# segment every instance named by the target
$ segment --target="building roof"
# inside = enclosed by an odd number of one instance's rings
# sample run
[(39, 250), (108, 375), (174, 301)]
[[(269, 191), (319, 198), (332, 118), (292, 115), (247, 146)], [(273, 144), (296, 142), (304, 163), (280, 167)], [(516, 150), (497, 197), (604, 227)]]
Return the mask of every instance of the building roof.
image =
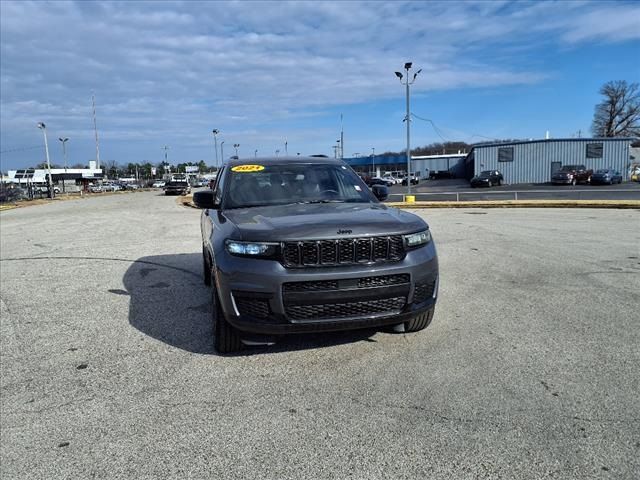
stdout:
[(523, 144), (542, 143), (565, 142), (594, 142), (617, 141), (623, 141), (632, 142), (637, 140), (637, 138), (627, 137), (605, 137), (601, 138), (553, 138), (547, 139), (525, 140), (509, 142), (474, 144), (473, 149), (481, 148), (496, 147), (516, 145)]

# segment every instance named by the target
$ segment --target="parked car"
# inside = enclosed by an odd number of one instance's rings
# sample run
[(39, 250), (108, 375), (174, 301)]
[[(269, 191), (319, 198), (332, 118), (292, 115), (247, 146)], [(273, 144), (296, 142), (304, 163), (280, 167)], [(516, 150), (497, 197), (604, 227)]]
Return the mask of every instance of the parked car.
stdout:
[(380, 185), (384, 185), (385, 186), (390, 187), (394, 185), (394, 182), (388, 179), (383, 178), (379, 177), (374, 177), (369, 180), (369, 182), (368, 186)]
[(113, 192), (119, 190), (120, 188), (114, 184), (110, 183), (103, 183), (102, 186), (102, 191), (107, 192)]
[(631, 168), (630, 169), (630, 179), (631, 181), (640, 182), (640, 164), (632, 164)]
[(401, 179), (398, 178), (389, 173), (388, 174), (384, 174), (382, 177), (383, 179), (392, 183), (392, 185), (400, 184), (401, 183)]
[(138, 185), (133, 183), (130, 183), (125, 185), (125, 190), (135, 190), (139, 189), (139, 187)]
[(489, 170), (487, 171), (483, 171), (478, 175), (473, 177), (470, 182), (470, 187), (484, 187), (482, 186), (491, 187), (495, 185), (501, 186), (503, 180), (503, 176), (501, 172), (496, 170)]
[[(48, 194), (49, 188), (48, 190), (48, 186), (44, 185), (45, 186), (40, 185), (42, 186), (34, 186), (33, 188), (33, 192), (35, 193), (44, 194)], [(55, 194), (57, 194), (61, 192), (60, 188), (57, 186), (53, 186), (54, 195)]]
[[(419, 183), (420, 179), (420, 172), (410, 173), (411, 179), (411, 183), (412, 185), (416, 185)], [(406, 174), (402, 180), (402, 184), (403, 186), (407, 186), (408, 185), (407, 181), (407, 177)]]
[(157, 181), (152, 184), (152, 187), (155, 188), (163, 188), (166, 184), (166, 182), (161, 180), (162, 181)]
[(589, 183), (593, 174), (593, 169), (588, 169), (583, 165), (565, 165), (552, 175), (551, 182), (554, 184), (568, 184), (575, 185), (579, 183)]
[(620, 184), (622, 181), (622, 177), (621, 173), (615, 170), (611, 169), (599, 169), (591, 176), (591, 184), (608, 184), (610, 185), (615, 183)]
[(185, 195), (191, 192), (191, 188), (188, 182), (184, 181), (170, 181), (164, 186), (165, 195)]
[(451, 179), (455, 178), (455, 177), (454, 173), (449, 170), (439, 170), (433, 171), (433, 170), (429, 172), (429, 179)]
[(93, 185), (89, 185), (89, 191), (92, 193), (99, 193), (103, 192), (103, 187), (99, 184), (91, 184)]
[[(278, 335), (392, 326), (399, 332), (415, 332), (426, 328), (432, 321), (438, 290), (438, 261), (428, 224), (421, 218), (411, 213), (383, 205), (349, 167), (339, 159), (295, 157), (260, 159), (260, 164), (245, 165), (242, 160), (231, 160), (223, 167), (216, 191), (205, 189), (194, 193), (194, 203), (203, 210), (201, 221), (204, 283), (211, 286), (213, 345), (220, 354), (239, 350), (245, 343), (256, 344), (273, 343)], [(386, 192), (386, 186), (376, 186), (375, 190), (382, 198)]]

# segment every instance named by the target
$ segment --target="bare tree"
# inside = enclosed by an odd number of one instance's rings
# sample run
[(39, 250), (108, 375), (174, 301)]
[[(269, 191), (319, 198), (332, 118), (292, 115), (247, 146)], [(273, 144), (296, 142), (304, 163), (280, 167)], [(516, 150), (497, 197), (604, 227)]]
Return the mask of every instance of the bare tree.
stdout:
[(600, 94), (604, 96), (603, 101), (596, 106), (592, 126), (593, 135), (599, 137), (631, 137), (640, 136), (640, 85), (636, 83), (629, 83), (622, 81), (609, 81), (601, 87)]

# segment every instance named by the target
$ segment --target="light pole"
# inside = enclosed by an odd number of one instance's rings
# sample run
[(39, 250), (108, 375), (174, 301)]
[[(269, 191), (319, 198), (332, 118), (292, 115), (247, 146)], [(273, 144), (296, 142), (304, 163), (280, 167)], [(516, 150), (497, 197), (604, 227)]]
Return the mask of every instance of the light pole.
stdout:
[(257, 156), (258, 149), (255, 149), (254, 153), (254, 157), (258, 157)]
[(213, 129), (212, 132), (214, 137), (215, 149), (215, 163), (217, 169), (218, 167), (218, 156), (217, 139), (217, 135), (219, 132), (219, 130), (217, 129)]
[[(65, 174), (66, 174), (67, 168), (67, 157), (65, 144), (70, 139), (66, 137), (65, 138), (59, 137), (59, 141), (61, 141), (62, 145), (64, 161)], [(67, 178), (63, 179), (63, 192), (67, 193), (66, 192), (66, 179)]]
[(372, 147), (372, 152), (371, 156), (372, 160), (372, 165), (373, 175), (374, 177), (376, 172), (375, 169), (375, 147)]
[(232, 146), (234, 146), (235, 152), (235, 156), (238, 157), (238, 149), (240, 145), (241, 144), (236, 143)]
[(421, 71), (421, 69), (414, 73), (413, 77), (410, 81), (409, 72), (412, 67), (412, 62), (407, 62), (403, 65), (406, 72), (406, 78), (404, 83), (403, 80), (403, 74), (400, 72), (395, 72), (395, 74), (399, 79), (401, 84), (406, 86), (406, 116), (405, 120), (407, 123), (407, 176), (408, 194), (411, 195), (411, 164), (410, 141), (410, 87), (415, 81), (417, 76)]
[(225, 142), (223, 140), (220, 145), (221, 157), (222, 163), (224, 163), (224, 161), (223, 146)]
[(276, 149), (275, 152), (276, 157), (278, 157), (280, 150), (278, 149)]
[(49, 152), (48, 147), (48, 143), (46, 131), (46, 126), (43, 122), (39, 122), (37, 125), (43, 132), (44, 136), (45, 148), (47, 165), (48, 175), (48, 186), (49, 198), (54, 198), (54, 193), (52, 183), (52, 176), (51, 172)]
[(289, 155), (288, 154), (288, 143), (286, 139), (285, 140), (285, 144), (284, 142), (285, 150), (285, 156)]

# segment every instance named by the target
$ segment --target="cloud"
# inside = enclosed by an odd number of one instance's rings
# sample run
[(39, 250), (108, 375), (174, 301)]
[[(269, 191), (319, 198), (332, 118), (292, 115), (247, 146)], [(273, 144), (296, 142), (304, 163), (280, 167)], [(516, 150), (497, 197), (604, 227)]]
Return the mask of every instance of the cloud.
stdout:
[(549, 42), (571, 46), (594, 40), (613, 42), (639, 38), (640, 8), (633, 4), (616, 4), (525, 2), (239, 2), (31, 2), (3, 1), (0, 5), (2, 110), (0, 114), (3, 143), (24, 138), (34, 122), (41, 119), (90, 137), (90, 97), (93, 90), (99, 101), (99, 122), (106, 136), (125, 140), (171, 138), (187, 144), (215, 124), (239, 134), (245, 142), (255, 140), (244, 129), (248, 126), (268, 139), (277, 135), (274, 123), (323, 115), (330, 107), (380, 101), (402, 95), (393, 73), (409, 58), (424, 71), (414, 88), (416, 95), (430, 91), (531, 84), (546, 80), (548, 73), (531, 68), (516, 49)]

